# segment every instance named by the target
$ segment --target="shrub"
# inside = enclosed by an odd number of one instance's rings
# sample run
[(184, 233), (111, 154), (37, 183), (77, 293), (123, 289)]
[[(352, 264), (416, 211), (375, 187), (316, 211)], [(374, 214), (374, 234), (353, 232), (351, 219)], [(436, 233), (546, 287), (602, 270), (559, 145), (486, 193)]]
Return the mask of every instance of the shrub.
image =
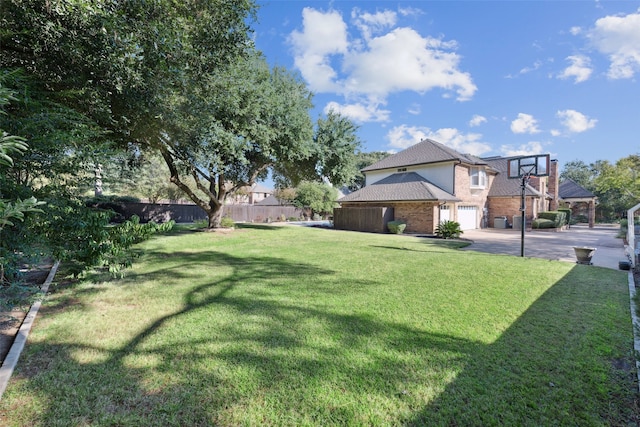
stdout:
[(387, 225), (387, 227), (390, 232), (390, 233), (397, 234), (402, 234), (404, 231), (406, 227), (406, 223), (402, 221), (389, 221)]
[(565, 224), (572, 224), (572, 220), (571, 209), (567, 208), (558, 208), (559, 213), (560, 212), (564, 212), (565, 214)]
[(233, 219), (227, 216), (226, 216), (222, 218), (220, 223), (221, 227), (226, 228), (233, 228), (235, 225), (235, 223)]
[(551, 229), (556, 228), (555, 222), (551, 220), (542, 218), (538, 218), (532, 221), (532, 228), (535, 229)]
[(557, 211), (548, 211), (546, 212), (541, 212), (537, 215), (539, 219), (544, 219), (552, 221), (554, 225), (553, 227), (545, 227), (548, 228), (559, 228), (566, 224), (566, 216), (565, 212)]
[(588, 223), (588, 217), (585, 215), (576, 215), (575, 218), (575, 223)]
[(453, 238), (458, 238), (464, 232), (460, 228), (460, 223), (453, 221), (446, 220), (448, 221), (443, 221), (439, 223), (436, 229), (436, 236), (446, 239)]

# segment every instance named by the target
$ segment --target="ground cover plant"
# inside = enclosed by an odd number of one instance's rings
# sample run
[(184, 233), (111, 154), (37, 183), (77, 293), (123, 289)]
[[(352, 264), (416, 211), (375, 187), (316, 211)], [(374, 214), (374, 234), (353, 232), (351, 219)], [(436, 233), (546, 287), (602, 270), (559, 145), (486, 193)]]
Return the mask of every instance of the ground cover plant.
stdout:
[(624, 272), (562, 262), (457, 251), (460, 241), (349, 232), (293, 226), (248, 225), (223, 233), (185, 232), (156, 237), (138, 246), (146, 251), (123, 280), (94, 280), (55, 290), (46, 300), (17, 370), (0, 404), (0, 424), (9, 426), (154, 425), (627, 425), (634, 422), (635, 391), (627, 277)]

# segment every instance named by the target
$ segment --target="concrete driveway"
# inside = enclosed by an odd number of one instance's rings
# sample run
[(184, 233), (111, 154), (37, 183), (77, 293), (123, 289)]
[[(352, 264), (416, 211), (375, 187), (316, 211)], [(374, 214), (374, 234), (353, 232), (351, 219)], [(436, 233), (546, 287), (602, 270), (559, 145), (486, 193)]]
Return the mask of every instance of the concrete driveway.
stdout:
[[(619, 261), (628, 261), (622, 239), (616, 237), (620, 227), (616, 225), (599, 225), (590, 230), (586, 225), (576, 225), (565, 231), (557, 232), (535, 231), (526, 231), (525, 236), (525, 256), (576, 263), (577, 260), (573, 246), (597, 248), (592, 258), (592, 264), (597, 266), (615, 269), (619, 269)], [(491, 229), (465, 230), (461, 237), (473, 241), (471, 245), (462, 249), (482, 252), (520, 256), (521, 252), (521, 234), (520, 230), (489, 228)]]

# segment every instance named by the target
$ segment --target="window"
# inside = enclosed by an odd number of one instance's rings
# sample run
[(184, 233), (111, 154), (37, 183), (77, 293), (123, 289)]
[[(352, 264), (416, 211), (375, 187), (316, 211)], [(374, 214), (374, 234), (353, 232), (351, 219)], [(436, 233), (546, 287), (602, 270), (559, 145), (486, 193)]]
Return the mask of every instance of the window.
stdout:
[(472, 167), (470, 171), (471, 181), (471, 188), (485, 188), (487, 183), (486, 171), (482, 168), (478, 167)]
[(406, 166), (405, 168), (399, 168), (398, 167), (397, 172), (406, 172), (407, 170)]

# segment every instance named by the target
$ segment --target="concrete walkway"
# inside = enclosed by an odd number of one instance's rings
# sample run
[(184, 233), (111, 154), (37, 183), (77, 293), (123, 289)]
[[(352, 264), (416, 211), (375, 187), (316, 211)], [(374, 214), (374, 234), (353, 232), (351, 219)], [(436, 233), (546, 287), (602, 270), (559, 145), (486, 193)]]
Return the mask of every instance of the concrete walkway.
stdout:
[[(620, 228), (616, 225), (599, 225), (590, 230), (586, 225), (574, 225), (569, 229), (561, 232), (527, 231), (525, 235), (525, 256), (570, 262), (575, 263), (577, 260), (573, 246), (597, 248), (592, 259), (592, 265), (614, 269), (619, 269), (619, 261), (628, 261), (622, 239), (616, 237)], [(520, 230), (489, 228), (491, 229), (465, 230), (461, 237), (474, 242), (463, 250), (520, 256), (521, 252), (521, 234)]]

